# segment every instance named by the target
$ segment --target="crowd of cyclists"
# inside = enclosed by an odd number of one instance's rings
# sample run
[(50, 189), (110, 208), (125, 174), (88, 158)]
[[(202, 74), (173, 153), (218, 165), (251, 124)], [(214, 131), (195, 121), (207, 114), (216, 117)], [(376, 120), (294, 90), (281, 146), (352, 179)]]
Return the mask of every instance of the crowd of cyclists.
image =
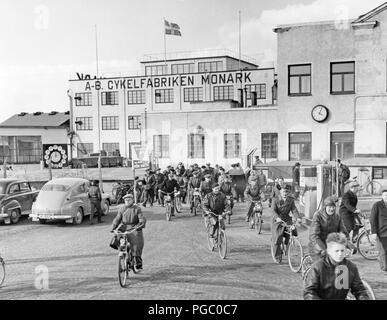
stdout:
[[(132, 236), (137, 252), (138, 269), (142, 269), (141, 255), (143, 246), (142, 230), (145, 226), (146, 220), (141, 211), (141, 205), (145, 208), (149, 202), (150, 207), (157, 202), (160, 206), (164, 206), (164, 194), (170, 194), (173, 198), (175, 190), (179, 190), (179, 195), (183, 203), (189, 203), (191, 214), (193, 207), (193, 192), (199, 190), (203, 215), (213, 215), (232, 214), (234, 201), (249, 202), (246, 218), (247, 222), (251, 219), (254, 203), (268, 200), (268, 206), (272, 207), (271, 232), (275, 258), (279, 259), (283, 242), (288, 245), (289, 235), (284, 232), (287, 224), (293, 226), (302, 222), (304, 217), (297, 209), (295, 202), (299, 190), (297, 182), (290, 185), (286, 184), (282, 177), (276, 178), (273, 186), (268, 186), (268, 180), (262, 170), (249, 170), (245, 172), (238, 163), (233, 165), (227, 170), (220, 166), (211, 167), (210, 162), (203, 166), (195, 164), (185, 168), (183, 164), (179, 163), (176, 168), (169, 166), (163, 171), (159, 168), (155, 171), (147, 170), (143, 179), (135, 178), (134, 186), (124, 195), (125, 206), (120, 209), (119, 213), (114, 221), (112, 231), (120, 225), (125, 225), (125, 231), (136, 228), (139, 234), (139, 239), (134, 233)], [(325, 199), (323, 207), (315, 213), (309, 232), (309, 251), (314, 262), (309, 282), (304, 288), (304, 299), (340, 299), (347, 294), (349, 290), (355, 293), (356, 299), (365, 299), (369, 298), (366, 290), (360, 280), (357, 267), (346, 259), (344, 254), (345, 248), (350, 249), (355, 253), (356, 249), (349, 236), (349, 232), (342, 217), (336, 210), (339, 200), (336, 196)], [(349, 271), (349, 282), (346, 288), (337, 288), (334, 281), (335, 271), (339, 265), (344, 265)], [(210, 231), (213, 237), (217, 227), (216, 223)], [(297, 237), (297, 228), (292, 228), (293, 235)], [(353, 207), (353, 213), (361, 214), (359, 210)], [(357, 188), (354, 183), (350, 188)], [(172, 216), (174, 214), (172, 205)]]

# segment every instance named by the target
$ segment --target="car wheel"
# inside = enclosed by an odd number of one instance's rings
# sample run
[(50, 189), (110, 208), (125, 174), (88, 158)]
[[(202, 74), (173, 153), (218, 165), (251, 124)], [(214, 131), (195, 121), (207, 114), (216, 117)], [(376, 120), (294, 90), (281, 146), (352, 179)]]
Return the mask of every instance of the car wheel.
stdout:
[(79, 207), (77, 211), (76, 215), (73, 219), (73, 224), (76, 225), (80, 225), (82, 223), (83, 219), (83, 211), (81, 207)]
[(10, 214), (10, 219), (12, 224), (16, 224), (19, 221), (20, 217), (20, 210), (18, 209), (13, 209)]
[(108, 200), (106, 200), (103, 202), (102, 209), (102, 214), (105, 216), (109, 214), (109, 204)]

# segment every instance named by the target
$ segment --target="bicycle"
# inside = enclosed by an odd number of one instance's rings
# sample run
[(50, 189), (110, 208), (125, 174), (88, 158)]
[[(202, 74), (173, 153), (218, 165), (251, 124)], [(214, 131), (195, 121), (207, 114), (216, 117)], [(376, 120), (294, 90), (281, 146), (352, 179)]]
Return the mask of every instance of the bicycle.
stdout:
[(380, 195), (382, 190), (382, 186), (379, 182), (372, 180), (370, 176), (369, 169), (365, 168), (361, 168), (360, 167), (359, 172), (364, 173), (362, 174), (366, 176), (366, 180), (364, 183), (362, 178), (362, 181), (358, 181), (358, 176), (353, 177), (353, 179), (346, 181), (346, 183), (354, 181), (358, 182), (360, 186), (360, 190), (361, 194), (364, 194), (364, 190), (366, 191), (365, 194), (372, 195)]
[(174, 207), (177, 213), (180, 213), (182, 210), (182, 203), (180, 190), (176, 190), (175, 188), (174, 193)]
[(371, 235), (371, 226), (369, 220), (365, 219), (366, 218), (360, 217), (360, 223), (355, 224), (360, 228), (356, 241), (356, 245), (359, 252), (365, 259), (370, 260), (378, 260), (379, 252), (377, 248), (376, 235)]
[(160, 190), (160, 193), (164, 195), (164, 204), (166, 211), (166, 219), (167, 221), (171, 221), (172, 209), (173, 204), (172, 201), (171, 194), (175, 192), (173, 192), (167, 193), (163, 191)]
[(271, 238), (271, 251), (272, 257), (275, 263), (281, 264), (283, 256), (287, 256), (289, 266), (292, 272), (298, 273), (302, 269), (303, 250), (302, 246), (297, 236), (294, 236), (292, 231), (296, 229), (295, 223), (289, 226), (281, 219), (281, 223), (285, 228), (284, 233), (288, 234), (290, 238), (287, 246), (285, 243), (285, 236), (281, 244), (281, 256), (276, 260), (274, 249), (274, 242)]
[(4, 282), (6, 273), (5, 268), (5, 264), (4, 260), (1, 256), (0, 254), (0, 288)]
[[(308, 284), (310, 275), (311, 267), (313, 263), (313, 261), (312, 257), (308, 254), (303, 257), (302, 264), (302, 279), (304, 288)], [(366, 290), (368, 295), (370, 298), (370, 300), (376, 300), (376, 297), (372, 288), (364, 279), (361, 279), (362, 282)], [(354, 300), (356, 299), (349, 290), (346, 300)], [(346, 256), (347, 259), (351, 257), (353, 252), (353, 250), (349, 249), (347, 249)]]
[(197, 214), (197, 212), (200, 206), (201, 200), (200, 193), (198, 188), (195, 188), (193, 194), (193, 206), (192, 210), (194, 215), (196, 216)]
[(113, 184), (112, 192), (112, 196), (115, 198), (116, 204), (121, 204), (119, 203), (123, 202), (123, 196), (129, 193), (133, 193), (133, 188), (131, 184), (129, 183), (125, 183), (120, 182)]
[[(208, 246), (210, 251), (213, 252), (217, 247), (219, 255), (222, 259), (225, 259), (227, 252), (227, 239), (225, 231), (225, 226), (224, 219), (228, 212), (223, 212), (220, 216), (210, 211), (208, 211), (209, 218), (208, 219), (207, 234)], [(213, 238), (211, 235), (211, 226), (215, 226), (218, 221), (218, 225), (216, 233)]]
[(118, 274), (119, 282), (121, 287), (126, 287), (127, 281), (129, 275), (130, 269), (134, 273), (138, 273), (135, 267), (131, 250), (131, 246), (127, 236), (133, 232), (137, 230), (133, 228), (133, 230), (125, 232), (121, 232), (113, 231), (116, 235), (121, 237), (120, 241), (118, 257)]
[(231, 206), (232, 200), (232, 196), (230, 195), (226, 195), (226, 200), (228, 205), (230, 209), (229, 213), (227, 215), (227, 220), (228, 224), (231, 224), (231, 219), (232, 211)]
[(252, 202), (254, 205), (253, 212), (253, 216), (249, 219), (250, 228), (256, 230), (258, 234), (260, 234), (262, 229), (263, 221), (262, 215), (263, 209), (261, 201), (252, 201)]

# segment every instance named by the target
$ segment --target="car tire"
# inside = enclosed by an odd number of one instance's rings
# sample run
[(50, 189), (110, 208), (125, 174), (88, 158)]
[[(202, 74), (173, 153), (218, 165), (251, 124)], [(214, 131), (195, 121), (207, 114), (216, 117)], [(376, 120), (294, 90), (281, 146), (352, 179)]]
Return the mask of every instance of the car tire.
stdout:
[(18, 209), (13, 209), (10, 214), (10, 218), (11, 224), (17, 224), (20, 218), (20, 210)]
[(83, 215), (83, 210), (80, 206), (77, 210), (76, 216), (73, 219), (73, 224), (76, 225), (80, 225), (83, 221), (84, 213)]
[(109, 205), (109, 201), (108, 200), (104, 200), (106, 201), (103, 201), (102, 210), (102, 215), (105, 216), (109, 214), (110, 209)]

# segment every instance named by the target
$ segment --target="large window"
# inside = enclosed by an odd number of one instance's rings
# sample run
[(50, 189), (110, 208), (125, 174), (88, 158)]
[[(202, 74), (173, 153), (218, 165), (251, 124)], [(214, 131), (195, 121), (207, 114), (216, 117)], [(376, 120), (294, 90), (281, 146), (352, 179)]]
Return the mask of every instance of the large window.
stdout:
[(262, 133), (261, 138), (261, 157), (265, 159), (269, 158), (273, 158), (274, 159), (278, 157), (278, 134), (276, 133)]
[(117, 116), (106, 116), (102, 117), (102, 130), (119, 130), (119, 117)]
[(221, 61), (213, 61), (211, 62), (202, 62), (198, 63), (198, 71), (201, 72), (210, 72), (223, 71), (223, 62)]
[(76, 122), (75, 120), (76, 126), (76, 130), (79, 131), (89, 130), (93, 130), (93, 118), (91, 117), (76, 117)]
[[(341, 159), (346, 159), (353, 158), (354, 156), (354, 132), (331, 132), (331, 137), (330, 142), (331, 140), (330, 160), (334, 160), (338, 158)], [(336, 156), (336, 142), (337, 144), (337, 150), (338, 154)]]
[(116, 91), (110, 92), (110, 91), (108, 92), (102, 92), (102, 105), (118, 105), (118, 92)]
[(373, 167), (373, 179), (387, 179), (387, 167)]
[(172, 64), (171, 69), (171, 73), (174, 74), (183, 74), (194, 73), (194, 63), (186, 63), (182, 64)]
[(128, 91), (128, 104), (145, 104), (145, 90), (131, 90), (133, 91)]
[(219, 100), (233, 100), (234, 98), (234, 88), (231, 84), (231, 86), (215, 86), (214, 89), (214, 101)]
[(288, 95), (311, 95), (311, 64), (305, 64), (301, 65), (288, 65)]
[(331, 94), (340, 94), (355, 93), (355, 62), (342, 62), (338, 63), (336, 62), (330, 64), (331, 70)]
[(169, 158), (169, 135), (154, 135), (153, 138), (153, 146), (154, 154), (156, 158)]
[(128, 129), (131, 130), (139, 129), (141, 124), (141, 116), (128, 116)]
[(88, 93), (76, 93), (75, 96), (75, 105), (78, 106), (92, 106), (92, 93), (90, 92), (86, 92)]
[(312, 133), (289, 133), (289, 160), (292, 161), (307, 160), (311, 160), (312, 156), (311, 155), (312, 137)]
[(253, 85), (247, 85), (245, 86), (247, 90), (247, 100), (252, 99), (252, 92), (256, 92), (257, 96), (257, 99), (266, 99), (266, 84), (257, 84)]
[(174, 101), (174, 93), (173, 89), (159, 89), (155, 90), (155, 102), (158, 103), (173, 103)]
[(167, 67), (164, 63), (163, 65), (147, 66), (146, 66), (145, 70), (145, 74), (146, 76), (157, 75), (163, 75), (167, 74)]
[(239, 158), (241, 155), (241, 134), (237, 133), (235, 134), (224, 134), (224, 158)]
[(106, 151), (107, 153), (111, 153), (118, 150), (119, 152), (119, 143), (117, 142), (113, 142), (115, 143), (102, 143), (102, 150)]
[(185, 88), (184, 91), (184, 102), (194, 102), (203, 101), (203, 88), (201, 87), (193, 87), (189, 88)]
[(188, 158), (205, 158), (205, 138), (204, 134), (189, 134), (188, 137)]
[(89, 155), (87, 154), (93, 153), (93, 143), (77, 143), (77, 157), (79, 158), (83, 157), (87, 157)]
[(0, 162), (4, 163), (5, 158), (7, 158), (7, 163), (37, 163), (41, 160), (43, 151), (42, 140), (42, 136), (0, 136)]

